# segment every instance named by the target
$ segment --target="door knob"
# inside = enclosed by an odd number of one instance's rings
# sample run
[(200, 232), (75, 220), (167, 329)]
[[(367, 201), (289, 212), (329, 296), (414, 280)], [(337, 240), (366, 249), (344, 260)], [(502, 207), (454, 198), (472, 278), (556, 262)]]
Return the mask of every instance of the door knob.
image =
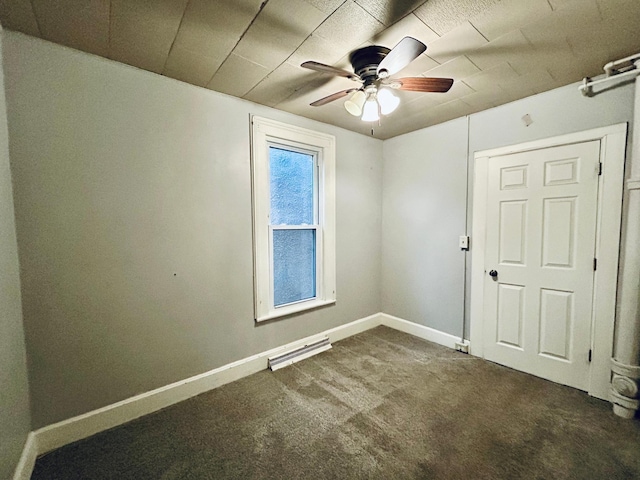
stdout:
[(498, 276), (498, 272), (495, 270), (491, 270), (489, 273), (490, 276), (494, 278)]

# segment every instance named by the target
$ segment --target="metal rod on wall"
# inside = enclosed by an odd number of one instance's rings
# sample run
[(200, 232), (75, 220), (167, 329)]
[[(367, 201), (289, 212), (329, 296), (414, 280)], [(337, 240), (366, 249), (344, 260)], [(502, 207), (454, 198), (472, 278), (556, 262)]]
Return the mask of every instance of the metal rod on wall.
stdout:
[(593, 86), (600, 85), (614, 81), (619, 81), (625, 79), (631, 79), (637, 77), (640, 73), (637, 64), (640, 59), (640, 53), (618, 60), (607, 63), (604, 67), (606, 77), (596, 80), (592, 80), (588, 77), (583, 78), (583, 84), (578, 87), (581, 92), (584, 96), (591, 96), (594, 94), (593, 90)]

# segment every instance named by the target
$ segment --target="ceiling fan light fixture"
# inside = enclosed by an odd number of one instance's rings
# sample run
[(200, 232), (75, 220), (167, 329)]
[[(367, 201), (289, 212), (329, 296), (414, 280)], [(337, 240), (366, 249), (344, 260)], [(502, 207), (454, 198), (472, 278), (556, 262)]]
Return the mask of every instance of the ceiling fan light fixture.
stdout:
[(363, 107), (365, 103), (366, 99), (366, 94), (361, 90), (359, 90), (354, 93), (354, 95), (344, 103), (345, 109), (352, 115), (357, 116), (361, 116), (363, 112)]
[(396, 96), (388, 89), (383, 88), (379, 90), (377, 95), (377, 99), (380, 105), (380, 110), (382, 115), (387, 115), (393, 112), (398, 106), (401, 100)]
[(378, 109), (379, 105), (375, 97), (376, 96), (370, 96), (364, 104), (362, 118), (361, 116), (362, 121), (371, 122), (378, 121), (380, 118)]
[(454, 82), (452, 78), (407, 77), (394, 79), (389, 77), (401, 71), (414, 60), (418, 59), (426, 49), (426, 45), (413, 37), (405, 37), (392, 49), (376, 45), (369, 45), (352, 51), (348, 56), (354, 72), (313, 61), (303, 62), (301, 67), (324, 73), (347, 78), (362, 83), (358, 88), (348, 88), (322, 98), (309, 105), (316, 107), (350, 96), (343, 104), (350, 115), (360, 117), (363, 122), (378, 122), (381, 116), (390, 114), (399, 107), (400, 99), (393, 93), (394, 89), (416, 92), (443, 93), (448, 92)]

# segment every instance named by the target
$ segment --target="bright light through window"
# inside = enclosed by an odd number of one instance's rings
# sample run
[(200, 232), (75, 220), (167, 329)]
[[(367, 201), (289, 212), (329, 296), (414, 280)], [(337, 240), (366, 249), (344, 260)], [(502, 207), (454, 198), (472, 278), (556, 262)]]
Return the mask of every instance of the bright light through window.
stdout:
[(256, 320), (261, 321), (295, 313), (335, 302), (335, 140), (332, 136), (253, 116), (252, 160), (253, 186), (255, 281), (255, 304)]
[(269, 151), (270, 177), (270, 215), (273, 273), (274, 308), (316, 297), (316, 229), (317, 209), (316, 194), (317, 188), (315, 158), (313, 154), (299, 152), (280, 147), (270, 146)]

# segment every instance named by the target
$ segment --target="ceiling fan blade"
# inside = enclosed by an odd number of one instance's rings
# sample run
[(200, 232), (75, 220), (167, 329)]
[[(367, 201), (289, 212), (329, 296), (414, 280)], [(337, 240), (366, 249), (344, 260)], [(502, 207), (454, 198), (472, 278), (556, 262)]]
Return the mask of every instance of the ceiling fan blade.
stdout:
[(317, 71), (322, 73), (326, 73), (339, 76), (345, 77), (356, 81), (360, 80), (358, 76), (352, 72), (341, 69), (317, 62), (313, 61), (307, 61), (301, 64), (301, 68), (302, 67)]
[(338, 92), (320, 99), (310, 104), (312, 106), (320, 106), (324, 105), (333, 101), (344, 97), (348, 95), (352, 92), (359, 90), (358, 88), (353, 88)]
[(389, 84), (392, 88), (397, 88), (405, 91), (428, 92), (432, 92), (443, 93), (448, 91), (451, 87), (454, 81), (452, 78), (435, 78), (413, 77), (407, 77), (392, 80)]
[(404, 37), (385, 57), (378, 66), (377, 71), (378, 76), (385, 78), (398, 72), (404, 68), (426, 50), (426, 45), (412, 37)]

